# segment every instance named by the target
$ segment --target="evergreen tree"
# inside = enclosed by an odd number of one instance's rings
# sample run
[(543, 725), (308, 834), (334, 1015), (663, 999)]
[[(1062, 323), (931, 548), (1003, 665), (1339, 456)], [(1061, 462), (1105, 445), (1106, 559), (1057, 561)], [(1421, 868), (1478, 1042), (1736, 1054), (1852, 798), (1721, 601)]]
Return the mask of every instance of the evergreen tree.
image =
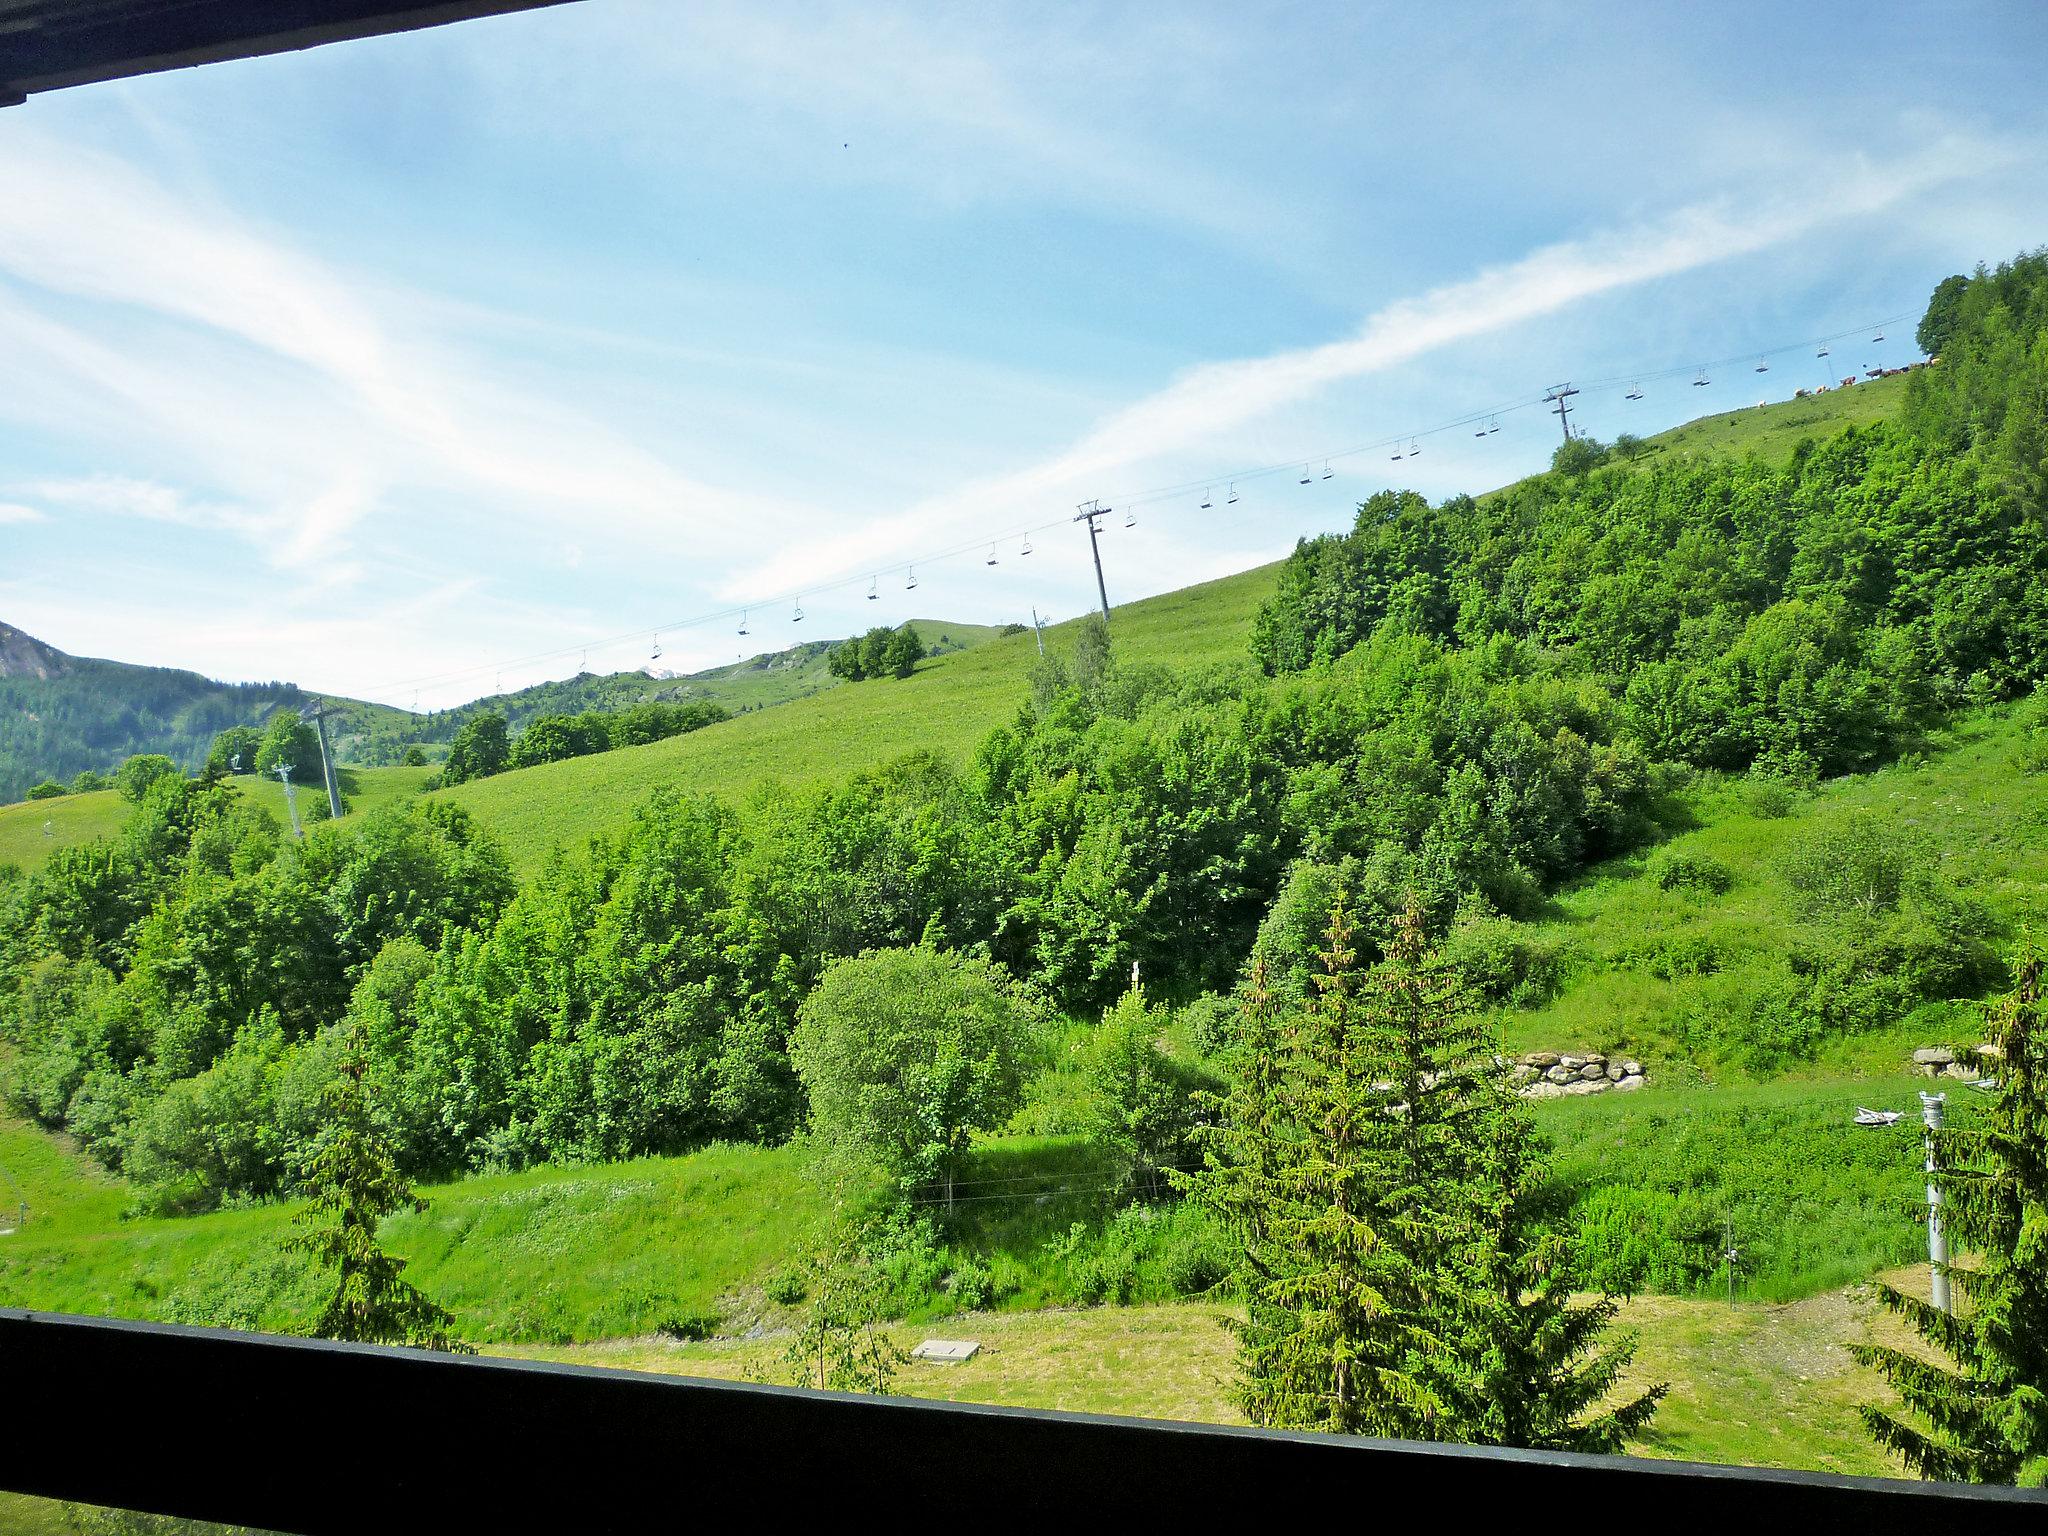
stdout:
[(1545, 1164), (1548, 1148), (1522, 1102), (1496, 1074), (1487, 1165), (1479, 1191), (1488, 1204), (1481, 1217), (1487, 1240), (1474, 1250), (1469, 1290), (1480, 1306), (1458, 1359), (1464, 1438), (1495, 1445), (1614, 1454), (1644, 1432), (1667, 1388), (1660, 1384), (1608, 1408), (1620, 1377), (1635, 1355), (1636, 1341), (1630, 1334), (1602, 1343), (1619, 1308), (1610, 1296), (1577, 1301), (1571, 1235), (1554, 1207)]
[[(1240, 1401), (1254, 1424), (1412, 1438), (1434, 1438), (1445, 1407), (1423, 1366), (1444, 1348), (1429, 1314), (1429, 1257), (1443, 1240), (1437, 1219), (1440, 1191), (1417, 1179), (1416, 1128), (1398, 1098), (1403, 1084), (1378, 1070), (1398, 1053), (1385, 997), (1357, 998), (1349, 914), (1341, 897), (1331, 916), (1315, 1000), (1281, 1025), (1269, 1047), (1242, 1061), (1232, 1110), (1243, 1115), (1212, 1152), (1212, 1173), (1197, 1181), (1197, 1192), (1226, 1214), (1247, 1244), (1245, 1275), (1249, 1319), (1240, 1334)], [(1247, 1042), (1264, 1030), (1255, 1016), (1247, 1016)]]
[(467, 1353), (468, 1347), (450, 1340), (451, 1315), (401, 1277), (406, 1262), (382, 1252), (376, 1240), (380, 1218), (401, 1208), (424, 1211), (427, 1203), (413, 1192), (399, 1171), (393, 1146), (374, 1120), (366, 1080), (367, 1060), (361, 1028), (351, 1027), (338, 1073), (321, 1096), (326, 1123), (302, 1170), (312, 1198), (287, 1246), (308, 1254), (335, 1274), (335, 1288), (312, 1330), (316, 1337), (356, 1342), (404, 1344)]
[(1860, 1361), (1877, 1369), (1903, 1400), (1910, 1419), (1867, 1405), (1861, 1411), (1870, 1434), (1925, 1478), (2048, 1487), (2048, 1021), (2044, 1021), (2041, 958), (2029, 945), (2019, 959), (2015, 988), (1990, 1010), (1991, 1040), (2003, 1053), (1998, 1093), (1979, 1123), (1935, 1132), (1936, 1185), (1951, 1240), (1978, 1256), (1974, 1266), (1953, 1265), (1947, 1273), (1963, 1307), (1954, 1316), (1885, 1285), (1881, 1301), (1955, 1364), (1947, 1366), (1918, 1354), (1870, 1344), (1856, 1350)]
[(1188, 1184), (1240, 1238), (1247, 1313), (1239, 1331), (1240, 1402), (1255, 1424), (1418, 1438), (1585, 1450), (1615, 1450), (1647, 1424), (1663, 1388), (1603, 1410), (1634, 1350), (1630, 1339), (1599, 1348), (1615, 1310), (1612, 1301), (1574, 1302), (1569, 1242), (1546, 1202), (1542, 1141), (1507, 1083), (1489, 1030), (1471, 1006), (1459, 974), (1431, 948), (1420, 906), (1412, 902), (1397, 924), (1384, 961), (1358, 986), (1347, 910), (1340, 896), (1326, 937), (1317, 997), (1293, 1018), (1276, 1024), (1263, 966), (1255, 961), (1229, 1090), (1216, 1101), (1218, 1124), (1205, 1135), (1209, 1169)]

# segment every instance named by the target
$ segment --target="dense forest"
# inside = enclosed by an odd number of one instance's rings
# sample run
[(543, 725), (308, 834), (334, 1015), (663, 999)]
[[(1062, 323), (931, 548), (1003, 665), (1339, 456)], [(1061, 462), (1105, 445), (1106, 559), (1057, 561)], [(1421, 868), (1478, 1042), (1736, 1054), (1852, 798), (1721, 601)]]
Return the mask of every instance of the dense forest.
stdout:
[[(1674, 460), (1644, 468), (1566, 465), (1485, 500), (1375, 496), (1351, 533), (1300, 545), (1241, 665), (1193, 675), (1119, 664), (1107, 626), (1040, 665), (1013, 722), (989, 734), (965, 771), (920, 755), (833, 787), (767, 787), (740, 805), (671, 792), (653, 795), (623, 833), (557, 859), (521, 889), (488, 839), (456, 809), (430, 801), (316, 831), (301, 845), (215, 784), (167, 776), (150, 785), (120, 839), (58, 853), (37, 873), (0, 878), (0, 1025), (12, 1047), (7, 1092), (44, 1124), (67, 1129), (169, 1210), (282, 1191), (344, 1037), (363, 1040), (378, 1104), (410, 1175), (784, 1138), (807, 1112), (790, 1034), (834, 962), (868, 951), (920, 947), (975, 956), (1039, 1014), (1093, 1018), (1131, 994), (1132, 978), (1227, 1046), (1230, 994), (1254, 957), (1279, 999), (1300, 998), (1336, 891), (1349, 893), (1360, 965), (1376, 964), (1403, 920), (1423, 924), (1476, 994), (1499, 998), (1516, 983), (1513, 948), (1473, 940), (1595, 861), (1658, 838), (1671, 777), (1706, 768), (1792, 785), (1885, 762), (1958, 707), (2027, 695), (2048, 671), (2048, 515), (2042, 434), (2048, 397), (2048, 259), (2036, 254), (1975, 276), (1943, 300), (1941, 365), (1917, 373), (1902, 421), (1803, 446), (1790, 464)], [(1981, 917), (1931, 880), (1846, 918), (1747, 1027), (1786, 1057), (1910, 1001), (1996, 980)], [(1902, 979), (1873, 1000), (1870, 975)]]
[(230, 727), (259, 726), (279, 708), (299, 709), (313, 701), (290, 683), (222, 684), (189, 672), (67, 656), (17, 633), (16, 640), (34, 649), (37, 668), (0, 677), (0, 803), (22, 799), (35, 784), (50, 781), (68, 783), (82, 772), (108, 774), (129, 756), (144, 752), (163, 753), (188, 769), (198, 769), (216, 735)]

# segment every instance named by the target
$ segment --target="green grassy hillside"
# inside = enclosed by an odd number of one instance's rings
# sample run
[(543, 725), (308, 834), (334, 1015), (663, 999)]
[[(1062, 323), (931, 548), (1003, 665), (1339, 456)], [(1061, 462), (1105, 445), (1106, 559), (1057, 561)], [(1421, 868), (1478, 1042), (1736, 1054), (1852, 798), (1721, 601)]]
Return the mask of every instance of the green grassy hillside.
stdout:
[[(1696, 824), (1664, 845), (1602, 865), (1557, 895), (1543, 921), (1511, 925), (1514, 936), (1562, 978), (1552, 995), (1538, 1005), (1505, 1011), (1501, 1021), (1511, 1049), (1582, 1049), (1632, 1053), (1717, 1077), (1739, 1072), (1739, 1062), (1717, 1054), (1737, 1022), (1783, 971), (1786, 957), (1815, 927), (1787, 877), (1786, 854), (1833, 830), (1873, 816), (1900, 848), (1909, 848), (1943, 889), (1972, 901), (1982, 913), (1981, 938), (2007, 938), (2048, 929), (2048, 777), (2027, 767), (2025, 732), (2014, 711), (1965, 715), (1915, 757), (1877, 772), (1835, 780), (1786, 804), (1760, 799), (1745, 781), (1704, 774), (1677, 796), (1676, 817)], [(1898, 1060), (1916, 1046), (1978, 1039), (1973, 1018), (1939, 1001), (1930, 1001), (1892, 1027), (1831, 1045), (1816, 1070), (1824, 1072)], [(1667, 888), (1659, 875), (1675, 858), (1707, 862), (1725, 872), (1727, 889)]]
[[(839, 779), (920, 748), (963, 762), (988, 729), (1009, 720), (1025, 697), (1037, 645), (1027, 632), (924, 662), (908, 680), (883, 679), (832, 688), (774, 709), (759, 711), (667, 741), (509, 772), (439, 792), (470, 811), (504, 840), (516, 871), (531, 871), (555, 845), (572, 846), (623, 823), (651, 789), (671, 785), (739, 797), (769, 779), (797, 783)], [(1268, 566), (1116, 609), (1112, 634), (1121, 659), (1180, 667), (1242, 661), (1251, 618), (1274, 586), (1278, 566)], [(1070, 646), (1075, 623), (1049, 628), (1047, 647)]]
[[(344, 740), (342, 756), (351, 761), (372, 764), (397, 763), (409, 745), (422, 744), (436, 759), (464, 724), (484, 712), (502, 713), (514, 735), (541, 715), (619, 711), (645, 703), (711, 703), (737, 714), (779, 705), (839, 686), (841, 681), (828, 670), (827, 657), (840, 641), (823, 638), (690, 674), (654, 676), (642, 669), (601, 675), (588, 673), (481, 698), (459, 707), (422, 716), (404, 715)], [(909, 621), (923, 639), (928, 657), (938, 657), (986, 643), (1000, 636), (1000, 627), (919, 619)]]
[[(35, 869), (57, 849), (115, 834), (131, 808), (113, 789), (46, 800), (0, 805), (0, 865), (12, 864), (24, 870)], [(341, 782), (349, 816), (357, 816), (413, 797), (432, 775), (432, 768), (343, 768)], [(290, 825), (283, 786), (272, 780), (245, 776), (233, 780), (244, 796), (269, 810), (283, 827)], [(316, 785), (295, 787), (302, 816), (317, 815), (324, 804), (324, 791)]]
[(1696, 453), (1720, 456), (1744, 456), (1753, 454), (1776, 460), (1788, 459), (1803, 438), (1826, 438), (1848, 426), (1864, 426), (1896, 416), (1903, 405), (1909, 377), (1902, 374), (1799, 399), (1782, 400), (1699, 418), (1645, 440), (1652, 452), (1637, 462), (1644, 467), (1657, 462), (1659, 455)]

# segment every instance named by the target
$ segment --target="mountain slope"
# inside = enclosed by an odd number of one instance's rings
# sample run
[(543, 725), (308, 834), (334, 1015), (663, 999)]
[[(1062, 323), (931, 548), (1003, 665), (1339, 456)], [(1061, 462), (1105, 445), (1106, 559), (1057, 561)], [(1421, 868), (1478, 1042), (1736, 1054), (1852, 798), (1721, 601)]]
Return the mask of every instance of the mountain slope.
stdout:
[[(639, 670), (606, 674), (585, 673), (484, 697), (455, 708), (420, 716), (407, 714), (344, 742), (343, 755), (349, 761), (373, 766), (399, 762), (409, 745), (443, 746), (474, 716), (493, 711), (504, 715), (514, 736), (539, 715), (614, 712), (642, 703), (712, 703), (738, 714), (804, 698), (841, 684), (828, 670), (827, 657), (839, 640), (822, 638), (691, 674), (677, 675)], [(1000, 636), (998, 627), (921, 619), (912, 621), (931, 657), (971, 648)]]
[[(557, 843), (568, 848), (623, 823), (650, 789), (667, 784), (739, 798), (764, 781), (804, 782), (838, 779), (922, 748), (963, 763), (987, 731), (1011, 718), (1024, 698), (1036, 647), (1028, 632), (924, 663), (912, 678), (831, 689), (766, 714), (749, 715), (660, 743), (508, 773), (443, 792), (502, 836), (517, 868), (530, 871)], [(1180, 669), (1246, 661), (1252, 618), (1279, 581), (1277, 563), (1114, 609), (1112, 633), (1120, 659)], [(1640, 467), (1682, 454), (1789, 458), (1798, 442), (1893, 415), (1905, 396), (1903, 377), (1702, 419), (1648, 439)], [(1048, 649), (1069, 649), (1077, 620), (1047, 630)]]
[[(232, 725), (259, 725), (279, 707), (303, 707), (312, 697), (290, 682), (226, 684), (187, 671), (72, 656), (0, 623), (0, 803), (17, 800), (42, 779), (67, 781), (82, 770), (109, 771), (131, 754), (164, 752), (188, 769), (198, 768), (214, 735)], [(373, 704), (338, 700), (344, 712), (339, 729), (355, 732), (398, 712)]]

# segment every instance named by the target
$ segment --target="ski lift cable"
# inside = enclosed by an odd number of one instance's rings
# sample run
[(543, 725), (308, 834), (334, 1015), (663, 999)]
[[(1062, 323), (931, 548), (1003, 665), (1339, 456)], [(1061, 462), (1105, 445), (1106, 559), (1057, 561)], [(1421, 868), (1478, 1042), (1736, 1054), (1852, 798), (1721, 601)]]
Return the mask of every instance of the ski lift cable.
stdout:
[[(661, 623), (658, 632), (679, 632), (742, 619), (754, 606), (766, 609), (810, 595), (830, 594), (875, 580), (879, 575), (910, 576), (917, 566), (930, 566), (986, 552), (990, 536), (985, 532), (947, 547), (887, 565), (865, 565), (837, 577)], [(1817, 343), (1871, 336), (1873, 331), (1913, 319), (1902, 314), (1762, 351), (1751, 349), (1722, 358), (1577, 382), (1580, 394), (1624, 391), (1638, 385), (1694, 375), (1703, 366), (1711, 370), (1804, 351)], [(368, 690), (374, 694), (447, 685), (503, 670), (563, 662), (589, 650), (602, 650), (634, 644), (657, 629), (643, 623), (631, 630), (555, 649), (428, 674), (395, 679)], [(1419, 430), (1412, 428), (1309, 458), (1327, 463), (1377, 453), (1448, 432), (1465, 430), (1546, 403), (1542, 394), (1534, 394), (1476, 410)], [(1301, 471), (1303, 458), (1296, 456), (1269, 464), (1104, 498), (1128, 516), (1136, 508), (1182, 499), (1223, 482), (1234, 486)], [(1016, 527), (998, 535), (998, 542), (1058, 531), (1072, 521), (1070, 513), (1042, 523)]]

